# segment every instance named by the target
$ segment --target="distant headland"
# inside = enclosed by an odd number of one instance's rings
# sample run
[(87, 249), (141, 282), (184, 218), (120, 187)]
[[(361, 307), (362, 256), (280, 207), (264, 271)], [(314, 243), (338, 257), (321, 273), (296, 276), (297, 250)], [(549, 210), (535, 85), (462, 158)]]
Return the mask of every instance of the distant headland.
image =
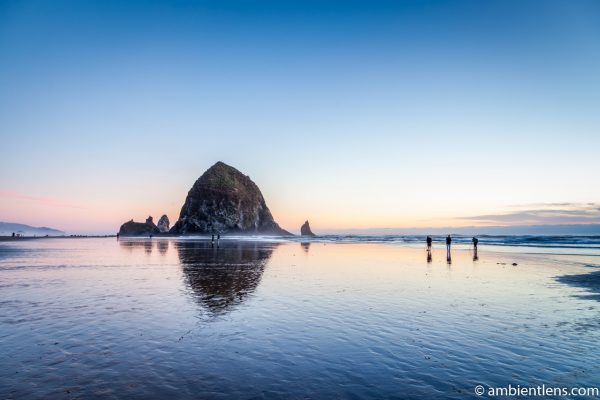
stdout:
[(34, 227), (29, 225), (17, 223), (5, 222), (0, 222), (0, 236), (58, 236), (67, 235), (64, 231), (52, 228), (46, 227)]

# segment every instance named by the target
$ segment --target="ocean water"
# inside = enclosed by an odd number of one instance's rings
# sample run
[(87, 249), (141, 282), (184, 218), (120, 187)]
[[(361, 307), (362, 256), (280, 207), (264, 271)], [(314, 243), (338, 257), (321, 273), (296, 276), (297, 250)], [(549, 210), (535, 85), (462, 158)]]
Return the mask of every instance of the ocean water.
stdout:
[[(544, 249), (572, 249), (567, 254), (577, 254), (600, 255), (600, 236), (579, 236), (575, 235), (561, 236), (505, 235), (478, 235), (479, 245), (502, 247), (505, 249), (494, 249), (498, 251), (529, 252), (536, 252), (566, 254), (562, 250), (540, 250)], [(285, 240), (305, 242), (309, 241), (339, 243), (379, 243), (400, 244), (424, 247), (425, 235), (391, 235), (379, 236), (357, 235), (327, 235), (308, 239), (304, 237), (286, 238)], [(463, 248), (472, 246), (472, 236), (458, 235), (452, 235), (452, 244)], [(433, 242), (445, 246), (446, 236), (432, 235)], [(262, 236), (263, 240), (270, 241), (272, 238)], [(241, 241), (244, 237), (236, 237)], [(518, 249), (507, 249), (516, 247)]]
[(328, 237), (310, 240), (228, 238), (215, 247), (206, 238), (104, 239), (42, 239), (0, 243), (0, 399), (82, 398), (117, 399), (280, 398), (284, 399), (475, 398), (474, 386), (495, 387), (544, 385), (570, 388), (600, 386), (600, 261), (597, 238), (556, 238), (547, 241), (505, 237), (482, 238), (476, 260), (466, 238), (455, 238), (457, 245), (448, 261), (445, 249), (437, 240), (429, 260), (419, 237)]

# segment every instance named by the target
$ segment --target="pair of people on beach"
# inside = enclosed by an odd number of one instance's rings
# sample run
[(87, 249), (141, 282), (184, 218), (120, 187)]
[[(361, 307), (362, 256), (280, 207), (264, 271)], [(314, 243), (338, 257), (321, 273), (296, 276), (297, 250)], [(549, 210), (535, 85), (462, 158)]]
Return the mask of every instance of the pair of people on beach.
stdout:
[[(432, 242), (433, 240), (431, 236), (427, 236), (426, 240), (427, 246), (427, 250), (431, 250), (432, 246)], [(446, 244), (448, 249), (449, 248), (451, 244), (451, 240), (452, 240), (450, 235), (448, 235), (446, 239)]]
[[(211, 247), (214, 247), (215, 237), (214, 233), (213, 235), (212, 233), (211, 242)], [(219, 247), (220, 239), (220, 233), (218, 233), (217, 236), (217, 247)]]
[[(432, 247), (432, 238), (431, 236), (427, 236), (426, 240), (427, 246), (427, 250), (430, 251)], [(449, 234), (446, 238), (446, 245), (448, 250), (450, 249), (451, 243), (452, 240), (450, 235)]]

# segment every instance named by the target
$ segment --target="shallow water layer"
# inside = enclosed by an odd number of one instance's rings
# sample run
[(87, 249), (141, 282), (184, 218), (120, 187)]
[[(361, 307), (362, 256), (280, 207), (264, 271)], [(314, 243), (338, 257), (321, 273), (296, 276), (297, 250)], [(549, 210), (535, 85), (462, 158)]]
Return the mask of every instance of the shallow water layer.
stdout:
[(454, 250), (450, 264), (444, 250), (434, 250), (430, 261), (422, 248), (390, 244), (314, 242), (310, 243), (222, 240), (218, 248), (203, 240), (156, 239), (121, 240), (109, 239), (53, 239), (0, 243), (0, 398), (336, 398), (463, 398), (474, 395), (473, 386), (500, 387), (509, 385), (578, 387), (599, 386), (600, 302), (596, 285), (599, 256), (501, 253), (482, 247), (475, 261), (471, 250)]

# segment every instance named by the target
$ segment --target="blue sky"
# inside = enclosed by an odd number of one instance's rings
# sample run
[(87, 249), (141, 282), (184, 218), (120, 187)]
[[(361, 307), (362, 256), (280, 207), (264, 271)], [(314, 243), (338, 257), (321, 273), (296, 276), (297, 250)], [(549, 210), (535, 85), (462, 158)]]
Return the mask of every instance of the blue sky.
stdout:
[[(305, 219), (322, 229), (461, 225), (477, 223), (476, 216), (523, 214), (523, 210), (556, 209), (556, 203), (580, 204), (587, 219), (590, 203), (600, 202), (596, 149), (600, 148), (600, 3), (593, 1), (513, 1), (316, 2), (0, 1), (0, 133), (3, 151), (0, 161), (0, 220), (51, 226), (76, 232), (113, 232), (123, 220), (167, 213), (173, 222), (194, 179), (219, 159), (250, 175), (260, 187), (278, 222), (295, 232)], [(523, 224), (517, 217), (499, 218), (502, 223)], [(561, 223), (553, 211), (548, 218), (548, 223)]]

